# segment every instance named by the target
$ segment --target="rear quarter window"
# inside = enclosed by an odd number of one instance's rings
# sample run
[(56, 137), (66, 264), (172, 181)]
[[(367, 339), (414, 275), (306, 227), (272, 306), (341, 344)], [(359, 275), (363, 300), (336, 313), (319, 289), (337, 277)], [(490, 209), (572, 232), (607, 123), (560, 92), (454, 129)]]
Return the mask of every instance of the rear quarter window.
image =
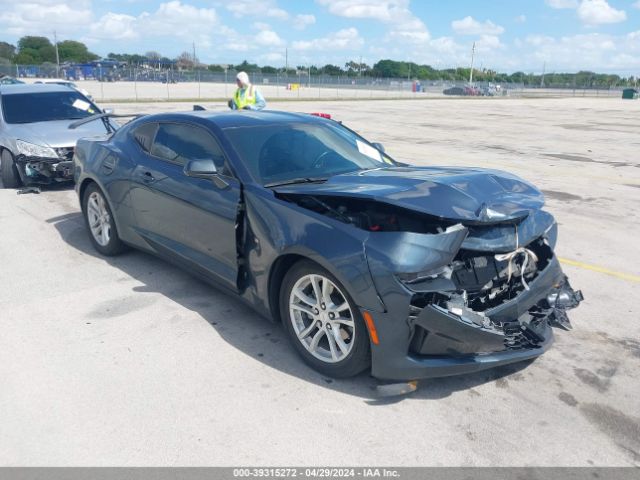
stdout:
[(150, 152), (153, 141), (158, 127), (157, 123), (147, 123), (137, 127), (133, 130), (132, 134), (137, 144), (146, 152)]

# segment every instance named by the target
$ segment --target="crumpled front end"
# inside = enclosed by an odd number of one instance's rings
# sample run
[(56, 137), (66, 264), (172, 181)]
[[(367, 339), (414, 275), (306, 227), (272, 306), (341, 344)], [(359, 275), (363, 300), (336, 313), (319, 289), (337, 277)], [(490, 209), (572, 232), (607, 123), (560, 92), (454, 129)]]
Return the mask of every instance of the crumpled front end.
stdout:
[(367, 257), (374, 282), (386, 308), (386, 313), (372, 313), (380, 344), (372, 346), (372, 374), (381, 379), (406, 380), (466, 373), (537, 357), (549, 347), (553, 339), (552, 327), (571, 328), (566, 311), (577, 306), (583, 298), (581, 292), (573, 290), (553, 251), (557, 235), (557, 228), (552, 216), (542, 211), (534, 211), (522, 221), (496, 224), (454, 225), (437, 234), (420, 234), (404, 232), (383, 232), (370, 236), (365, 245)]
[(24, 185), (45, 185), (73, 180), (73, 162), (74, 146), (53, 149), (57, 156), (49, 158), (43, 157), (30, 156), (22, 154), (16, 156), (15, 161), (21, 179)]
[(409, 380), (466, 373), (537, 357), (549, 347), (553, 339), (551, 327), (571, 328), (565, 311), (577, 306), (583, 298), (581, 292), (572, 289), (553, 251), (557, 237), (557, 225), (552, 215), (540, 209), (512, 210), (518, 214), (502, 220), (486, 206), (481, 210), (475, 220), (463, 219), (452, 220), (366, 198), (288, 193), (279, 196), (307, 209), (368, 232), (364, 244), (365, 258), (383, 311), (362, 308), (369, 329), (375, 328), (377, 335), (372, 335), (372, 375), (380, 379)]

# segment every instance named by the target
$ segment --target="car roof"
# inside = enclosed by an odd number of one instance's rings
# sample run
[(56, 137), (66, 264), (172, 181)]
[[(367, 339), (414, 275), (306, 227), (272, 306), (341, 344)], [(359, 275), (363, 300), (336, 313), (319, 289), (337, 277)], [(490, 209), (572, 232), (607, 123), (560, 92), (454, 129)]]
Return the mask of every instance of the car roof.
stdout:
[(175, 121), (184, 120), (190, 118), (207, 119), (221, 128), (254, 127), (278, 124), (303, 123), (322, 123), (327, 121), (319, 117), (308, 114), (266, 110), (258, 111), (248, 111), (197, 111), (189, 112), (156, 114), (143, 117), (145, 121)]
[(18, 84), (14, 85), (0, 85), (0, 94), (3, 95), (50, 92), (69, 92), (69, 87), (65, 85), (53, 84)]
[(34, 82), (35, 83), (39, 83), (48, 84), (52, 83), (61, 84), (71, 84), (72, 82), (68, 80), (63, 79), (49, 78), (42, 78), (44, 79), (39, 79)]

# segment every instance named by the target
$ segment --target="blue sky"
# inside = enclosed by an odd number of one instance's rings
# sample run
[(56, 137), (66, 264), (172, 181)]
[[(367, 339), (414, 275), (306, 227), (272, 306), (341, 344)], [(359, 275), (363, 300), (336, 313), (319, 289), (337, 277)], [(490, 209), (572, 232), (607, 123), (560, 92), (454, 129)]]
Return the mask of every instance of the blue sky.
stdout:
[(322, 65), (329, 63), (341, 65), (350, 60), (362, 60), (369, 64), (387, 58), (430, 64), (438, 68), (468, 65), (472, 43), (476, 42), (476, 65), (501, 71), (540, 72), (545, 64), (547, 71), (575, 71), (584, 69), (640, 76), (640, 0), (475, 0), (455, 0), (447, 2), (431, 0), (239, 0), (232, 1), (200, 0), (77, 0), (70, 2), (55, 0), (0, 0), (0, 39), (14, 43), (23, 35), (44, 35), (52, 38), (54, 29), (60, 39), (83, 40), (95, 53), (144, 53), (152, 49), (172, 58), (191, 49), (194, 42), (198, 58), (205, 63), (238, 63), (245, 59), (263, 65), (284, 66), (286, 50), (290, 65)]

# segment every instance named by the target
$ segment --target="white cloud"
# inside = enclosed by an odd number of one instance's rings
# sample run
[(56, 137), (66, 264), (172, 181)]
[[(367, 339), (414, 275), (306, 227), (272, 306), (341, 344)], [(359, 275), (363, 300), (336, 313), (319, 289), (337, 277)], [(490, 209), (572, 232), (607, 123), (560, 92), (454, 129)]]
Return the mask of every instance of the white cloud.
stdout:
[(271, 26), (269, 24), (262, 22), (254, 22), (253, 24), (254, 28), (261, 31), (264, 30), (271, 30)]
[(277, 52), (272, 52), (260, 56), (259, 58), (261, 62), (281, 62), (285, 60), (285, 56), (281, 53)]
[(357, 49), (361, 47), (364, 43), (363, 39), (360, 37), (357, 28), (350, 28), (344, 29), (326, 35), (321, 38), (310, 40), (295, 41), (291, 44), (293, 49), (302, 51), (315, 50), (321, 51), (324, 50), (334, 50)]
[(0, 28), (7, 33), (17, 36), (28, 35), (37, 35), (52, 36), (53, 30), (63, 35), (73, 35), (77, 30), (74, 25), (85, 25), (91, 23), (93, 19), (90, 0), (80, 0), (71, 6), (67, 2), (56, 0), (28, 0), (22, 3), (14, 2), (2, 2), (0, 12)]
[(277, 33), (271, 30), (262, 30), (255, 36), (254, 40), (256, 44), (263, 46), (271, 47), (275, 47), (284, 45), (284, 41), (279, 37)]
[(640, 0), (639, 0), (632, 4), (632, 6), (633, 8), (640, 9)]
[(118, 14), (110, 12), (101, 17), (96, 23), (92, 24), (90, 31), (90, 37), (94, 39), (102, 39), (125, 40), (135, 39), (139, 36), (138, 31), (135, 26), (137, 20), (136, 17), (124, 14)]
[(504, 28), (488, 20), (482, 23), (469, 16), (468, 16), (460, 20), (455, 20), (450, 24), (455, 33), (462, 35), (499, 35), (504, 32)]
[(577, 10), (578, 16), (582, 22), (588, 25), (593, 25), (617, 23), (626, 20), (626, 15), (625, 11), (616, 9), (610, 6), (606, 0), (582, 0), (582, 1)]
[(514, 19), (516, 23), (525, 23), (527, 19), (527, 17), (523, 14), (518, 16)]
[(578, 7), (578, 0), (545, 0), (545, 3), (552, 8), (557, 9), (573, 9)]
[(498, 49), (503, 49), (506, 47), (501, 42), (499, 37), (494, 35), (482, 35), (476, 43), (476, 48), (479, 53), (488, 52)]
[[(519, 60), (521, 65), (536, 65), (546, 61), (548, 66), (556, 66), (555, 71), (574, 71), (579, 70), (627, 72), (622, 75), (628, 75), (640, 69), (640, 31), (618, 36), (599, 33), (582, 34), (557, 38), (545, 36), (530, 36), (526, 38)], [(511, 54), (514, 58), (519, 52), (514, 50)], [(635, 39), (633, 33), (638, 34)]]
[(304, 30), (308, 26), (316, 23), (316, 19), (314, 15), (308, 14), (297, 14), (293, 21), (293, 25), (294, 29), (299, 30)]
[[(210, 48), (212, 44), (211, 34), (215, 26), (218, 32), (225, 31), (223, 26), (219, 26), (219, 19), (214, 9), (199, 8), (182, 3), (178, 0), (174, 0), (169, 2), (160, 4), (157, 10), (151, 13), (145, 11), (136, 17), (110, 12), (104, 15), (90, 27), (86, 41), (93, 44), (98, 40), (127, 40), (141, 38), (171, 36), (181, 38), (186, 46), (195, 40), (199, 48)], [(186, 24), (189, 28), (185, 29)]]
[(388, 33), (388, 38), (415, 43), (424, 43), (431, 37), (425, 23), (414, 15), (409, 8), (409, 0), (315, 0), (321, 5), (327, 7), (330, 13), (337, 16), (356, 19), (370, 19), (382, 22), (390, 26)]
[(228, 2), (226, 8), (239, 18), (249, 16), (253, 16), (268, 17), (280, 20), (289, 20), (289, 13), (278, 7), (276, 0), (233, 0)]

